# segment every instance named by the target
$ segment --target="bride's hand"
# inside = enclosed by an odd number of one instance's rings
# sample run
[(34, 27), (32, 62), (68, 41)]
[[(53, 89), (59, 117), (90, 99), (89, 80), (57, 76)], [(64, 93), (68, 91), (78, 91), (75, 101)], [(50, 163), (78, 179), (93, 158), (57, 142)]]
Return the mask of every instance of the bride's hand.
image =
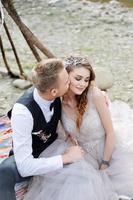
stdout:
[(100, 170), (104, 170), (108, 168), (108, 166), (103, 164), (100, 166)]

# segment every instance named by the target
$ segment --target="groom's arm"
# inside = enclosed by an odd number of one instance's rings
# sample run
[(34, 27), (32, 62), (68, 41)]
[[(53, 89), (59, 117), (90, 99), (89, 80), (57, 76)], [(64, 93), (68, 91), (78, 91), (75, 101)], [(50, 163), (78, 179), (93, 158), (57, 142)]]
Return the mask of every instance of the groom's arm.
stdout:
[(32, 136), (33, 122), (33, 118), (31, 114), (27, 108), (23, 105), (19, 104), (15, 104), (14, 108), (13, 108), (11, 121), (13, 132), (13, 142), (14, 154), (17, 167), (20, 174), (24, 177), (43, 174), (62, 168), (63, 166), (62, 156), (60, 155), (48, 158), (34, 158), (32, 154)]
[(106, 92), (101, 90), (102, 93), (105, 99), (106, 105), (109, 106), (110, 102), (110, 100)]

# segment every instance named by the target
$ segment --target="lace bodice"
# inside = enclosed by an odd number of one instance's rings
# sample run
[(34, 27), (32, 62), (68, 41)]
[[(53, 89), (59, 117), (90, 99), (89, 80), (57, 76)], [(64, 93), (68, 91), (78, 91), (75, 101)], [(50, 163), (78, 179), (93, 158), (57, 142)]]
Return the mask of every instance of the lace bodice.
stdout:
[(62, 120), (65, 130), (75, 137), (80, 144), (89, 146), (91, 145), (92, 147), (98, 143), (102, 140), (102, 141), (104, 140), (105, 132), (101, 122), (100, 117), (97, 111), (93, 101), (93, 91), (91, 88), (88, 93), (88, 102), (87, 106), (86, 111), (83, 116), (82, 124), (81, 125), (80, 132), (77, 131), (76, 126), (76, 122), (69, 117), (63, 110), (62, 113)]

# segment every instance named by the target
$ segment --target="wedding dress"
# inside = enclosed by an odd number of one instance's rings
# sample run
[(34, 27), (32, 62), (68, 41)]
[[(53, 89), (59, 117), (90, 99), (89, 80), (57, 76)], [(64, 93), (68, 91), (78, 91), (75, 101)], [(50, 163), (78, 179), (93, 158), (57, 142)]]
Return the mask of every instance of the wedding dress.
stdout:
[[(51, 172), (42, 176), (38, 176), (34, 177), (30, 184), (29, 189), (24, 199), (27, 200), (74, 200), (72, 199), (81, 200), (117, 200), (119, 195), (125, 195), (133, 197), (133, 110), (129, 108), (127, 104), (119, 101), (113, 102), (109, 107), (112, 118), (114, 128), (116, 137), (116, 143), (114, 151), (110, 162), (110, 166), (105, 170), (99, 170), (103, 155), (105, 140), (105, 131), (100, 118), (93, 101), (93, 90), (90, 89), (88, 93), (88, 103), (86, 111), (83, 116), (80, 132), (77, 132), (76, 125), (75, 121), (70, 118), (63, 110), (62, 113), (62, 120), (64, 128), (70, 134), (77, 140), (79, 145), (85, 150), (85, 154), (84, 158), (69, 165), (65, 165), (62, 169)], [(41, 155), (41, 157), (48, 157), (56, 155), (63, 154), (70, 144), (70, 141), (65, 141), (61, 139), (57, 139), (54, 143), (47, 148)]]

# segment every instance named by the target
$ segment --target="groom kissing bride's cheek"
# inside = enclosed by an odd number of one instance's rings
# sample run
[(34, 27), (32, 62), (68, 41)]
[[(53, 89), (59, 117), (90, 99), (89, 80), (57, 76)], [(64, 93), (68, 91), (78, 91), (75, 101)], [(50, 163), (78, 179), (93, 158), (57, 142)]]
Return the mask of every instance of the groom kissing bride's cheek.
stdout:
[[(28, 191), (25, 195), (24, 200), (40, 200), (46, 198), (48, 200), (89, 200), (117, 200), (122, 194), (133, 198), (133, 192), (132, 188), (133, 182), (133, 135), (131, 134), (133, 130), (133, 126), (131, 122), (133, 118), (132, 110), (125, 106), (124, 102), (116, 102), (110, 103), (106, 95), (99, 89), (95, 85), (95, 73), (87, 58), (78, 56), (70, 56), (64, 62), (59, 59), (54, 59), (42, 60), (32, 72), (32, 80), (35, 88), (24, 94), (15, 104), (13, 108), (10, 112), (11, 121), (13, 132), (13, 148), (14, 154), (3, 162), (0, 166), (0, 179), (5, 181), (0, 183), (0, 195), (3, 200), (11, 199), (16, 200), (14, 189), (15, 183), (23, 180), (29, 178), (31, 182), (29, 186)], [(58, 132), (63, 135), (65, 132), (65, 139), (58, 136)], [(8, 178), (9, 174), (12, 179)]]

